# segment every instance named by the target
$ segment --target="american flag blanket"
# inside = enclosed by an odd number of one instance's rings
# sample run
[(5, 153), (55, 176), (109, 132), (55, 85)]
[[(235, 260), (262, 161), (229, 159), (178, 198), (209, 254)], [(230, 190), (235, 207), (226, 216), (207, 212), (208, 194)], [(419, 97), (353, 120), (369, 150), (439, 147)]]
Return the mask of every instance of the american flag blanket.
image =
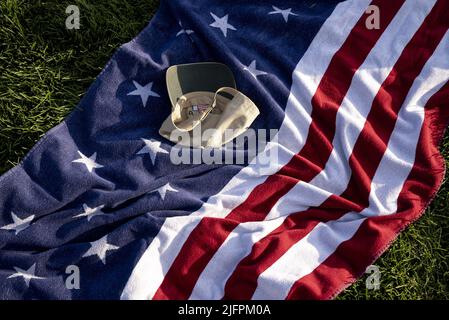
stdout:
[[(62, 123), (48, 132), (17, 166), (0, 177), (0, 299), (331, 299), (357, 279), (407, 225), (420, 217), (442, 183), (445, 167), (437, 147), (449, 120), (449, 0), (352, 0), (274, 1), (164, 0), (152, 21), (135, 39), (119, 48), (73, 112)], [(242, 163), (173, 163), (169, 156), (174, 144), (157, 134), (161, 124), (171, 111), (165, 83), (165, 70), (171, 65), (213, 60), (227, 64), (235, 75), (237, 87), (255, 102), (261, 113), (250, 128), (278, 130), (256, 157)], [(261, 170), (259, 159), (274, 151), (278, 156)]]

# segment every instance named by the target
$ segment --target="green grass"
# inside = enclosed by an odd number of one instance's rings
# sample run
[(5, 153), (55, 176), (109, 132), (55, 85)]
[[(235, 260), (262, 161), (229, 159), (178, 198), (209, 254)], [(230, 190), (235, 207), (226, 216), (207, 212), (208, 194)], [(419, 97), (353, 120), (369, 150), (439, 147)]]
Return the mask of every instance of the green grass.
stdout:
[[(0, 5), (0, 174), (17, 164), (26, 153), (46, 131), (58, 124), (77, 104), (84, 93), (117, 48), (134, 37), (149, 21), (158, 5), (156, 0), (72, 0), (68, 1), (52, 0), (44, 1), (32, 0), (1, 0)], [(365, 278), (361, 279), (342, 293), (337, 299), (449, 299), (449, 182), (446, 181), (423, 217), (403, 232), (390, 248), (376, 263), (382, 273), (380, 290), (365, 290)], [(65, 30), (65, 8), (70, 4), (77, 4), (81, 11), (81, 30)], [(447, 135), (441, 148), (447, 162), (449, 158), (449, 139)]]

